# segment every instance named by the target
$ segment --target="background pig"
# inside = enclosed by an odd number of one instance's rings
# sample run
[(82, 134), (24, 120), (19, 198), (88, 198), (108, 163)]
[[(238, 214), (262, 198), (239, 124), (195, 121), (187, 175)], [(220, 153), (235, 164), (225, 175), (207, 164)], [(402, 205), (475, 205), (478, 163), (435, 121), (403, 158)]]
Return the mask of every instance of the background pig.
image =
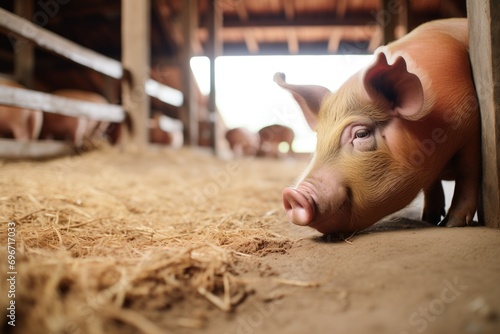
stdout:
[[(42, 123), (42, 118), (43, 116), (41, 111), (2, 105), (0, 105), (0, 136), (5, 137), (12, 137), (20, 141), (29, 141), (38, 138)], [(0, 77), (0, 86), (8, 86), (12, 87), (23, 88), (23, 86), (14, 81)]]
[(150, 142), (168, 145), (174, 148), (181, 148), (184, 142), (183, 131), (183, 123), (179, 120), (173, 119), (166, 116), (159, 112), (154, 112), (149, 122), (149, 132)]
[[(267, 126), (259, 130), (260, 144), (258, 156), (261, 156), (279, 158), (289, 155), (293, 154), (292, 145), (294, 138), (294, 133), (292, 129), (288, 127), (281, 125), (276, 124), (274, 125)], [(282, 142), (288, 144), (288, 152), (280, 152), (279, 147)]]
[(225, 136), (235, 157), (251, 156), (255, 156), (259, 148), (259, 137), (257, 134), (250, 131), (244, 128), (239, 127), (227, 131)]
[(309, 124), (317, 133), (317, 146), (312, 162), (296, 186), (283, 190), (283, 201), (287, 216), (295, 224), (313, 227), (322, 233), (355, 231), (366, 228), (385, 216), (407, 206), (423, 189), (424, 199), (423, 219), (438, 224), (444, 211), (444, 198), (441, 179), (456, 179), (456, 185), (451, 205), (442, 223), (448, 226), (463, 226), (471, 222), (476, 209), (480, 174), (480, 126), (477, 100), (472, 79), (468, 51), (468, 32), (466, 19), (450, 19), (425, 23), (401, 39), (378, 49), (374, 63), (350, 78), (333, 94), (323, 87), (293, 85), (286, 83), (282, 74), (275, 75), (275, 82), (292, 92), (302, 109)]
[[(109, 123), (89, 119), (82, 117), (75, 117), (46, 112), (44, 115), (44, 119), (40, 136), (41, 139), (48, 139), (65, 140), (71, 142), (75, 147), (79, 148), (83, 146), (84, 139), (88, 139), (94, 136), (104, 136)], [(104, 104), (108, 103), (104, 97), (95, 93), (78, 90), (69, 89), (65, 90), (59, 90), (52, 93), (55, 95), (90, 102)]]

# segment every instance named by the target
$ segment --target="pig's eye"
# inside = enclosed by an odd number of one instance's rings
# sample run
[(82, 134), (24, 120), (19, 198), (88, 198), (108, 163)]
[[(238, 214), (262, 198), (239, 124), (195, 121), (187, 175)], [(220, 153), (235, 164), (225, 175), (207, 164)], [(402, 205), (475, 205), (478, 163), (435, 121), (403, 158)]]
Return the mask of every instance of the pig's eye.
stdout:
[(366, 129), (362, 129), (364, 130), (359, 130), (355, 133), (355, 137), (358, 138), (365, 138), (369, 137), (370, 133), (370, 131)]

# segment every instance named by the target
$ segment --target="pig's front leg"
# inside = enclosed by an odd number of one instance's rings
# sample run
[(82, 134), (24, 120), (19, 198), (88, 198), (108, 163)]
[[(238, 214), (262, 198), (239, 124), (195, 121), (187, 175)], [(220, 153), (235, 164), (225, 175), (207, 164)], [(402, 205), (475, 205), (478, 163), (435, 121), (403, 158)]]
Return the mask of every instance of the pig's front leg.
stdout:
[(424, 190), (424, 205), (422, 217), (422, 220), (436, 225), (440, 223), (442, 216), (445, 216), (445, 198), (441, 180), (438, 180), (430, 186)]
[(456, 181), (454, 193), (451, 206), (445, 218), (440, 224), (449, 227), (459, 227), (469, 225), (472, 223), (475, 212), (477, 208), (478, 193), (479, 189), (481, 168), (480, 146), (478, 142), (471, 142), (457, 154), (458, 171)]

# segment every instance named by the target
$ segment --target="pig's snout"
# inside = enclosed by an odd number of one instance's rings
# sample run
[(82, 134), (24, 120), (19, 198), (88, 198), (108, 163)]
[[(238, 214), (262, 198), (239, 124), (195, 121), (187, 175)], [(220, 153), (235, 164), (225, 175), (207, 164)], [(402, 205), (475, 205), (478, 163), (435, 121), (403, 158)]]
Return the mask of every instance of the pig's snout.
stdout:
[(313, 198), (307, 193), (302, 192), (296, 189), (288, 187), (284, 189), (282, 195), (283, 199), (283, 203), (287, 217), (293, 223), (297, 225), (306, 226), (312, 222), (315, 215), (315, 204)]
[[(351, 189), (344, 185), (340, 177), (330, 176), (330, 178), (324, 178), (324, 171), (314, 172), (314, 177), (308, 177), (309, 180), (300, 182), (296, 187), (288, 187), (283, 190), (282, 197), (284, 209), (288, 220), (297, 225), (311, 227), (322, 233), (327, 233), (342, 232), (351, 229), (352, 217)], [(322, 177), (317, 180), (318, 176)]]

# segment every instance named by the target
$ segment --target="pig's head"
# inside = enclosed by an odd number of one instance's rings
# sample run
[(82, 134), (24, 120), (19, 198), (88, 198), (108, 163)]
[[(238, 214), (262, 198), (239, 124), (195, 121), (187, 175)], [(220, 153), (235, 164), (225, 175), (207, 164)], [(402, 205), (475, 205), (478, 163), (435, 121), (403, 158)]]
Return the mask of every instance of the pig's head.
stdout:
[(404, 207), (413, 200), (422, 186), (415, 177), (420, 171), (409, 161), (407, 152), (415, 149), (409, 124), (415, 124), (423, 117), (424, 101), (422, 82), (417, 75), (408, 72), (405, 58), (399, 57), (390, 65), (384, 53), (379, 53), (373, 65), (351, 77), (335, 94), (322, 86), (302, 85), (293, 85), (286, 82), (284, 74), (276, 73), (275, 80), (280, 86), (290, 91), (300, 106), (310, 127), (317, 132), (317, 147), (312, 161), (296, 186), (283, 189), (283, 203), (288, 219), (295, 224), (312, 227), (323, 233), (352, 232), (366, 228), (382, 218)]

